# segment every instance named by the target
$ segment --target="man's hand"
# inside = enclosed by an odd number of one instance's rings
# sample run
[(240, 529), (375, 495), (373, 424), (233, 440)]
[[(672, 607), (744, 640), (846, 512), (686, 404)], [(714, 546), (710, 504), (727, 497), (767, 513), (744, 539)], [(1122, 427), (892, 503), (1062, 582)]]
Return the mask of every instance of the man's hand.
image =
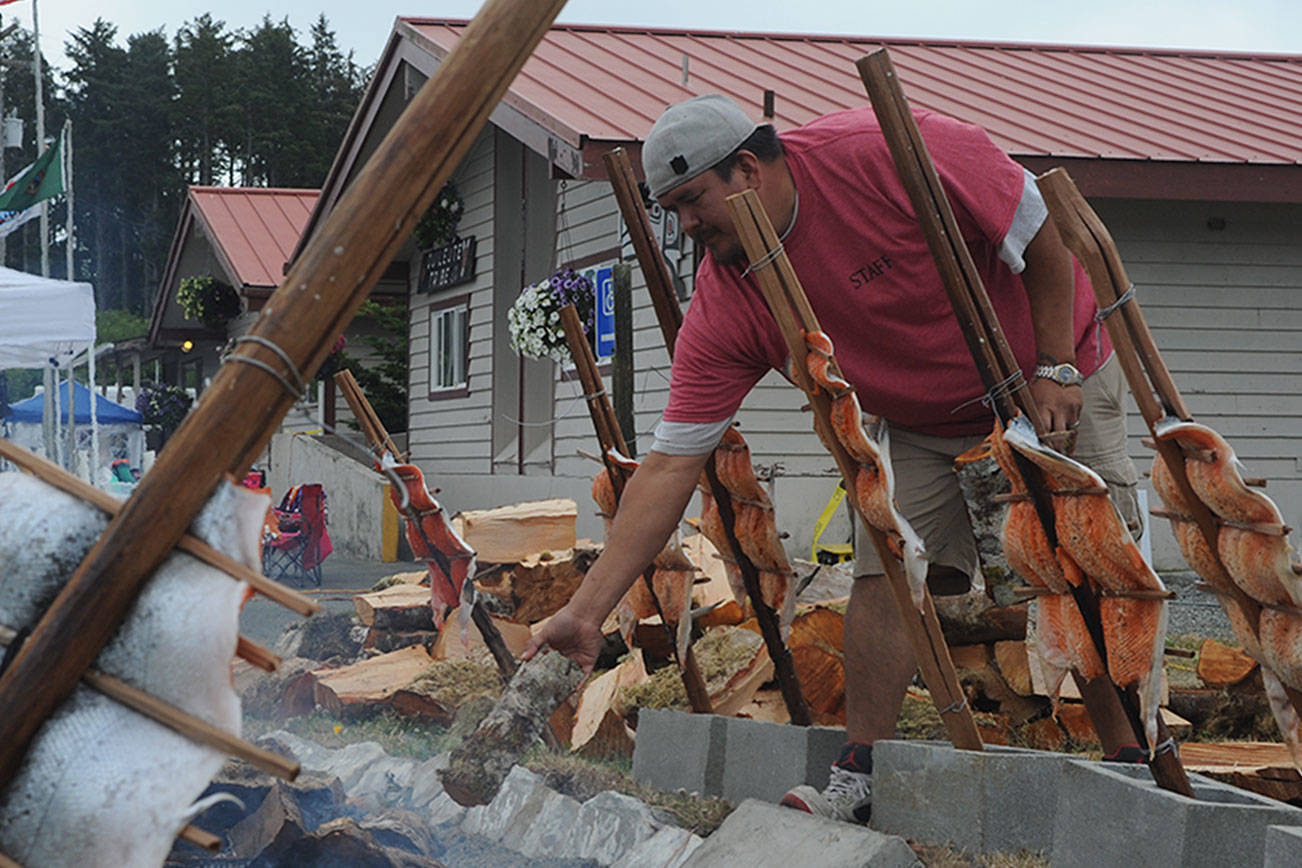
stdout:
[(1035, 378), (1030, 385), (1031, 394), (1040, 410), (1042, 423), (1046, 431), (1055, 432), (1071, 430), (1077, 427), (1079, 423), (1083, 404), (1083, 390), (1078, 386), (1063, 386), (1045, 378)]
[(568, 606), (557, 611), (538, 633), (529, 640), (522, 655), (524, 662), (532, 659), (544, 646), (548, 646), (567, 657), (582, 668), (585, 674), (591, 674), (604, 641), (600, 625), (573, 612)]

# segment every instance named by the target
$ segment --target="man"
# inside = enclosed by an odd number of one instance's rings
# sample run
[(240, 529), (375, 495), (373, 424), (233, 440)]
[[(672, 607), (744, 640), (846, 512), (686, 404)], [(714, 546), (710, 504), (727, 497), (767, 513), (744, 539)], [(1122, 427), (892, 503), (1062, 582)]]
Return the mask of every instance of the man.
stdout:
[[(782, 237), (784, 248), (865, 411), (888, 419), (899, 506), (926, 543), (932, 593), (962, 593), (980, 564), (952, 468), (953, 458), (982, 439), (993, 426), (981, 383), (875, 118), (868, 108), (830, 114), (778, 138), (770, 125), (757, 126), (728, 98), (708, 94), (670, 107), (654, 125), (643, 148), (643, 165), (653, 198), (679, 216), (683, 230), (707, 250), (696, 277), (694, 296), (676, 344), (669, 401), (651, 450), (630, 483), (604, 551), (572, 599), (529, 646), (528, 657), (545, 643), (590, 669), (601, 644), (601, 621), (658, 551), (684, 511), (704, 463), (748, 391), (769, 370), (789, 365), (784, 342), (763, 300), (724, 201), (729, 194), (753, 188)], [(1125, 495), (1120, 506), (1134, 519), (1135, 470), (1125, 453), (1119, 365), (1107, 363), (1112, 349), (1094, 321), (1093, 295), (1083, 272), (1063, 246), (1030, 175), (997, 149), (981, 129), (930, 112), (916, 116), (964, 236), (1048, 431), (1079, 429), (1078, 455)], [(873, 558), (858, 561), (845, 623), (847, 741), (824, 792), (799, 786), (784, 797), (783, 804), (840, 819), (866, 821), (870, 803), (871, 744), (892, 736), (914, 663), (887, 581)]]

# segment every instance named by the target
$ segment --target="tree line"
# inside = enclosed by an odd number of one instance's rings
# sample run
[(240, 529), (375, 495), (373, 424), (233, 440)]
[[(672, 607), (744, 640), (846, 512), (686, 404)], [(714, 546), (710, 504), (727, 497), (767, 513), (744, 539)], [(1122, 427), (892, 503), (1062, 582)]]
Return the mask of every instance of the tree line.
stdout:
[[(66, 118), (73, 122), (74, 278), (94, 284), (98, 307), (147, 314), (159, 284), (187, 185), (320, 187), (370, 74), (341, 49), (323, 13), (302, 36), (287, 20), (268, 17), (252, 28), (234, 28), (206, 13), (182, 25), (170, 39), (162, 28), (121, 38), (115, 25), (101, 18), (71, 34), (65, 46), (70, 66), (65, 70), (45, 67), (44, 90), (46, 140), (56, 137)], [(37, 156), (31, 33), (17, 28), (0, 43), (5, 110), (25, 120), (22, 147), (5, 151), (5, 175), (10, 177)], [(40, 221), (33, 221), (8, 236), (3, 262), (10, 267), (40, 273)], [(51, 276), (65, 277), (65, 197), (50, 207)]]

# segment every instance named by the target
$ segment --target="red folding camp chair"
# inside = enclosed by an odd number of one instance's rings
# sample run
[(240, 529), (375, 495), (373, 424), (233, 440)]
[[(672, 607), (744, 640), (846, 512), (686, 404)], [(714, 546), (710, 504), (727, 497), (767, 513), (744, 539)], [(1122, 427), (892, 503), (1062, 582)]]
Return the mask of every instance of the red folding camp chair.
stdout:
[(314, 483), (291, 487), (286, 493), (279, 507), (274, 509), (278, 530), (278, 536), (263, 546), (263, 569), (267, 576), (281, 580), (289, 579), (301, 585), (312, 584), (319, 587), (322, 581), (321, 562), (333, 551), (327, 528), (326, 494), (320, 484)]

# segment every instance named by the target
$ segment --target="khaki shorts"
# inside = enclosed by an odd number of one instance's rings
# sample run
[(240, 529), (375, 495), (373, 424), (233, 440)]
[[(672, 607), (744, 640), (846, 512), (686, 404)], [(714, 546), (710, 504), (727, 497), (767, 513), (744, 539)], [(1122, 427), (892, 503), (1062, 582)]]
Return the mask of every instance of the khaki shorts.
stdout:
[[(931, 563), (960, 570), (970, 577), (979, 573), (980, 561), (953, 465), (955, 458), (984, 439), (984, 435), (945, 437), (924, 434), (900, 427), (891, 427), (889, 437), (898, 506), (918, 534), (922, 537)], [(1083, 383), (1084, 403), (1074, 457), (1094, 469), (1108, 484), (1113, 500), (1125, 520), (1133, 525), (1141, 521), (1136, 492), (1138, 473), (1127, 453), (1124, 403), (1125, 387), (1120, 365), (1111, 357)], [(856, 521), (854, 543), (856, 555), (855, 576), (882, 574), (880, 560), (860, 522)]]

